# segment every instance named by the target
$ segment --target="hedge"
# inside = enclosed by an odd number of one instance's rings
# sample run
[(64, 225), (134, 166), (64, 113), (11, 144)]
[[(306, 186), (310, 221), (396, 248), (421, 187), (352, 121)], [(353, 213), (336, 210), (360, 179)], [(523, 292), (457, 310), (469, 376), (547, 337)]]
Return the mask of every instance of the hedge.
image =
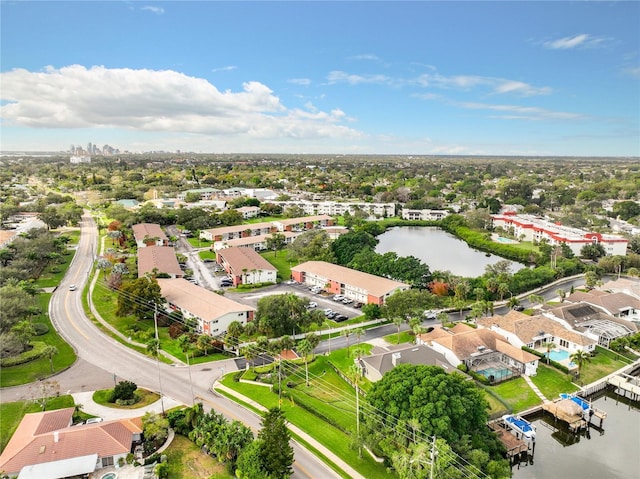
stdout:
[(5, 367), (9, 367), (18, 365), (22, 364), (39, 359), (42, 355), (44, 350), (47, 346), (47, 344), (43, 342), (38, 341), (34, 341), (30, 344), (32, 345), (32, 349), (24, 352), (17, 356), (0, 359), (0, 366)]
[[(553, 360), (550, 360), (548, 364), (563, 372), (568, 374), (569, 373), (569, 369), (565, 366)], [(528, 346), (522, 346), (521, 349), (537, 356), (544, 360), (546, 363), (546, 358), (545, 354), (535, 350), (527, 347)]]

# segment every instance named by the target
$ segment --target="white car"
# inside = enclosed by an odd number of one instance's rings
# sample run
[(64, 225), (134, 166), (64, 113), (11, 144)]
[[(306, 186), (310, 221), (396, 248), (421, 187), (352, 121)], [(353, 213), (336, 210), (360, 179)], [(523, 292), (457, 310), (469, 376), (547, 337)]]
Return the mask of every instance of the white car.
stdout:
[(316, 308), (318, 306), (317, 302), (309, 302), (308, 307), (309, 308)]
[(69, 284), (69, 290), (71, 291), (75, 291), (77, 290), (77, 286), (75, 284), (71, 284), (70, 286)]
[(90, 418), (86, 420), (85, 424), (90, 424), (103, 422), (103, 418), (101, 417), (97, 417), (93, 418)]

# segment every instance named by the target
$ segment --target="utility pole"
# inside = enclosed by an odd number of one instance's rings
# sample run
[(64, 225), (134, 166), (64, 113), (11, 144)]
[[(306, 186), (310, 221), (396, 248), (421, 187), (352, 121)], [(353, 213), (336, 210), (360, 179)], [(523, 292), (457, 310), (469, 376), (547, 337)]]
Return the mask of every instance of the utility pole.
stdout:
[(158, 372), (158, 376), (160, 393), (161, 407), (163, 417), (165, 414), (161, 376), (161, 372), (159, 362), (159, 354), (160, 346), (158, 330), (157, 317), (157, 303), (154, 302), (154, 326), (155, 330), (156, 350), (156, 360)]
[(432, 436), (432, 445), (430, 455), (430, 473), (429, 477), (430, 479), (434, 479), (435, 466), (435, 462), (437, 454), (436, 445), (436, 435)]

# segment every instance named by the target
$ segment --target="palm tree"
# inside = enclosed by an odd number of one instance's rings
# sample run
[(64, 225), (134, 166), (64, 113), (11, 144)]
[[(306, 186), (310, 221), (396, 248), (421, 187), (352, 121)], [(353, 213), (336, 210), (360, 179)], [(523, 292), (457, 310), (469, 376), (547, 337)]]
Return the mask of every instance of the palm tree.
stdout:
[(309, 387), (308, 366), (308, 356), (313, 348), (310, 342), (305, 338), (299, 342), (297, 347), (298, 351), (304, 358), (305, 368), (306, 386)]
[[(352, 363), (348, 370), (348, 376), (353, 382), (355, 386), (356, 398), (356, 435), (358, 440), (358, 444), (360, 444), (360, 426), (359, 409), (360, 411), (359, 402), (359, 383), (362, 378), (362, 372), (359, 364)], [(361, 449), (359, 446), (359, 457), (361, 457)]]
[(349, 337), (351, 333), (352, 332), (348, 329), (344, 329), (341, 334), (346, 337), (347, 341), (347, 357), (349, 357), (349, 348), (350, 346), (349, 341)]
[(397, 344), (400, 344), (400, 329), (402, 325), (404, 322), (404, 318), (400, 317), (394, 317), (392, 320), (393, 324), (397, 326)]
[(43, 349), (42, 354), (43, 356), (49, 359), (50, 363), (51, 373), (54, 374), (53, 357), (58, 354), (58, 350), (55, 346), (51, 345), (48, 345)]
[(566, 292), (562, 289), (557, 289), (556, 292), (558, 294), (561, 303), (565, 301), (564, 300), (566, 296)]
[(552, 342), (546, 342), (541, 345), (547, 349), (547, 364), (551, 363), (550, 362), (550, 351), (556, 348), (556, 344)]
[(578, 371), (577, 376), (580, 377), (582, 366), (587, 362), (591, 362), (591, 357), (589, 353), (583, 350), (578, 350), (572, 354), (571, 353), (570, 360), (574, 363), (578, 365)]

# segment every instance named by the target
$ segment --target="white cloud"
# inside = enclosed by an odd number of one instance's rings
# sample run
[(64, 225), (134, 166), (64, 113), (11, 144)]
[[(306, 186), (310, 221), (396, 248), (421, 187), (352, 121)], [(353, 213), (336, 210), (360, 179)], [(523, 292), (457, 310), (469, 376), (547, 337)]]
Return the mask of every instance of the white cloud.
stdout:
[(233, 65), (229, 65), (229, 66), (218, 67), (211, 70), (213, 73), (220, 72), (232, 71), (237, 69), (237, 66)]
[(165, 12), (164, 8), (160, 7), (152, 6), (146, 6), (139, 8), (144, 11), (148, 11), (156, 14), (157, 15), (161, 15), (165, 13)]
[(377, 55), (373, 54), (362, 54), (358, 55), (355, 55), (348, 58), (352, 60), (375, 61), (380, 61), (380, 59)]
[(395, 78), (380, 74), (369, 74), (365, 75), (353, 74), (337, 70), (329, 72), (327, 79), (330, 84), (346, 83), (351, 85), (374, 84), (394, 86), (412, 85), (427, 88), (470, 90), (477, 88), (483, 88), (493, 94), (512, 94), (525, 97), (550, 94), (553, 90), (549, 87), (537, 87), (521, 81), (499, 78), (474, 75), (463, 75), (445, 76), (438, 73), (426, 73), (414, 78), (407, 79)]
[(365, 84), (391, 84), (394, 80), (388, 76), (379, 74), (373, 75), (361, 75), (351, 74), (341, 71), (332, 71), (328, 74), (327, 79), (330, 84), (343, 83), (347, 83), (352, 85)]
[(287, 81), (290, 83), (295, 84), (303, 86), (307, 86), (311, 84), (312, 82), (310, 79), (306, 78), (294, 78)]
[(136, 131), (156, 131), (275, 138), (290, 137), (294, 138), (319, 137), (341, 138), (358, 137), (360, 133), (340, 124), (348, 118), (341, 110), (307, 112), (286, 108), (267, 86), (258, 82), (245, 82), (239, 92), (220, 91), (206, 80), (169, 70), (162, 71), (123, 69), (111, 69), (100, 66), (88, 68), (77, 64), (57, 69), (48, 66), (43, 72), (31, 72), (22, 68), (0, 74), (3, 104), (0, 108), (0, 112), (4, 125), (38, 128), (118, 128)]
[(582, 47), (596, 47), (601, 46), (607, 42), (607, 39), (603, 37), (598, 37), (588, 34), (576, 34), (576, 35), (560, 38), (555, 40), (551, 40), (543, 42), (543, 46), (548, 49), (558, 49), (562, 50), (571, 49)]
[(491, 104), (471, 102), (461, 102), (454, 105), (468, 109), (489, 110), (494, 111), (505, 112), (505, 115), (492, 115), (491, 118), (528, 120), (581, 120), (586, 119), (586, 115), (568, 112), (555, 111), (537, 107), (531, 107), (515, 105), (507, 105)]
[(631, 77), (640, 79), (640, 66), (637, 66), (633, 67), (625, 68), (623, 71), (624, 74), (631, 76)]

